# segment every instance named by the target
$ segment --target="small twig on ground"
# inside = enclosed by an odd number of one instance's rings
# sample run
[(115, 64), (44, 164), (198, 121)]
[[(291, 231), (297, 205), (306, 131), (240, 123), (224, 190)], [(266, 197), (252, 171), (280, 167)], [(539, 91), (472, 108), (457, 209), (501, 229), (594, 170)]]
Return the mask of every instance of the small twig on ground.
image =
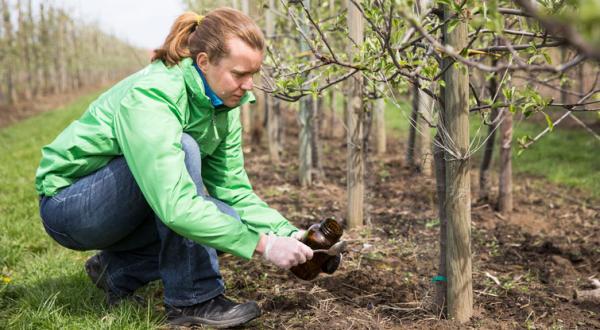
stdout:
[(498, 279), (498, 278), (492, 275), (488, 272), (485, 272), (486, 277), (490, 278), (491, 280), (499, 286), (501, 286), (501, 282)]
[(487, 291), (474, 290), (475, 293), (477, 293), (481, 295), (485, 295), (495, 297), (499, 297), (498, 295), (491, 293), (485, 292)]

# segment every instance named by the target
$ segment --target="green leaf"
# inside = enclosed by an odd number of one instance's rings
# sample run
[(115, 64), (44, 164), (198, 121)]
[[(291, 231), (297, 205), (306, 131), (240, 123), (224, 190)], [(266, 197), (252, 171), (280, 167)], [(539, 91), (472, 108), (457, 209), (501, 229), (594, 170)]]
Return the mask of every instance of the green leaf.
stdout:
[(547, 123), (550, 130), (551, 131), (552, 131), (554, 127), (554, 123), (553, 123), (551, 118), (548, 114), (544, 113), (545, 118)]
[(548, 64), (552, 64), (552, 60), (548, 53), (546, 52), (542, 52), (542, 56), (543, 55), (545, 59)]

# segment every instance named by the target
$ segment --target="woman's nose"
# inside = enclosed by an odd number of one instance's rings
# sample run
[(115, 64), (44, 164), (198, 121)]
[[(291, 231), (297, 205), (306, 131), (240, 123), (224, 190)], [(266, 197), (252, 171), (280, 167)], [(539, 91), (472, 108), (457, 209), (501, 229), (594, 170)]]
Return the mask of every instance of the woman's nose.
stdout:
[(251, 90), (253, 87), (253, 81), (252, 76), (244, 81), (240, 87), (244, 90)]

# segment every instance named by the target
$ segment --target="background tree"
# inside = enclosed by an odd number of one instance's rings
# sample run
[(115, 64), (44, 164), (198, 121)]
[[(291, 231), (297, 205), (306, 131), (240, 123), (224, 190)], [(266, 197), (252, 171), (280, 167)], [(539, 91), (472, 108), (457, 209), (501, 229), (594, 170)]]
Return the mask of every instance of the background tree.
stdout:
[[(0, 61), (2, 65), (0, 71), (4, 78), (0, 83), (0, 104), (14, 105), (22, 100), (27, 101), (35, 99), (44, 95), (59, 94), (89, 86), (112, 82), (132, 72), (147, 63), (147, 51), (135, 48), (113, 36), (103, 32), (96, 26), (83, 23), (70, 16), (68, 12), (42, 2), (34, 14), (32, 0), (11, 2), (2, 0), (0, 8), (2, 16), (2, 29), (0, 29), (0, 39), (2, 44)], [(86, 74), (82, 75), (82, 68), (86, 68)], [(6, 111), (17, 111), (10, 107)]]

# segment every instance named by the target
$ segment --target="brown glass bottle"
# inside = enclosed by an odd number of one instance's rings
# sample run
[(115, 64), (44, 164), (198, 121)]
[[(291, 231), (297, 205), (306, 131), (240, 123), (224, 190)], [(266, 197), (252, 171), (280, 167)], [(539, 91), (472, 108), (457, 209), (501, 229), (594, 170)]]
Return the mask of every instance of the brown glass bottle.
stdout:
[[(334, 218), (328, 218), (320, 223), (311, 225), (307, 230), (301, 241), (314, 250), (317, 249), (327, 249), (340, 240), (343, 233), (341, 225)], [(338, 267), (332, 263), (339, 262), (339, 256), (331, 256), (321, 252), (315, 253), (312, 259), (302, 264), (292, 267), (291, 270), (296, 276), (304, 280), (311, 280), (317, 277), (320, 272), (332, 273)]]

